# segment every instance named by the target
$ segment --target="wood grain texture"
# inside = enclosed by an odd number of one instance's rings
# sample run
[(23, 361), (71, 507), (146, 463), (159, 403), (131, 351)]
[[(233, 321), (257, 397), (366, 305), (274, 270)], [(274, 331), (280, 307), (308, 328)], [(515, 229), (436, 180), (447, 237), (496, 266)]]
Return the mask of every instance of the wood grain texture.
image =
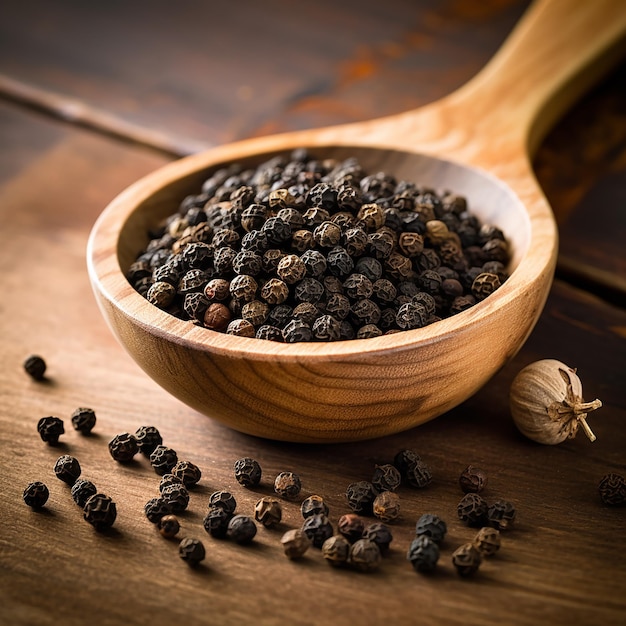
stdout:
[[(121, 349), (100, 316), (90, 290), (84, 258), (89, 229), (103, 206), (124, 186), (165, 162), (163, 157), (35, 116), (12, 105), (0, 107), (0, 288), (0, 367), (0, 519), (0, 623), (13, 625), (54, 624), (238, 624), (400, 624), (623, 625), (626, 608), (624, 509), (603, 508), (597, 497), (597, 480), (608, 471), (626, 474), (625, 403), (626, 311), (557, 280), (536, 328), (520, 353), (475, 396), (439, 419), (402, 434), (356, 444), (314, 445), (283, 444), (238, 434), (186, 408), (151, 381)], [(285, 469), (301, 473), (305, 492), (327, 496), (333, 523), (346, 509), (342, 493), (349, 481), (369, 478), (373, 467), (404, 447), (415, 447), (432, 467), (435, 478), (432, 488), (418, 493), (402, 487), (402, 518), (394, 527), (392, 551), (378, 572), (370, 576), (329, 568), (314, 550), (300, 563), (287, 562), (277, 543), (282, 530), (300, 525), (297, 504), (285, 504), (285, 524), (275, 532), (259, 529), (256, 546), (246, 548), (212, 540), (200, 527), (210, 491), (231, 487), (242, 512), (250, 512), (258, 496), (271, 493), (272, 476)], [(109, 456), (105, 445), (112, 436), (148, 423), (155, 424), (179, 454), (199, 464), (204, 476), (183, 519), (183, 534), (200, 536), (209, 550), (205, 567), (193, 572), (176, 557), (176, 545), (162, 540), (143, 516), (142, 504), (157, 491), (158, 478), (142, 459), (128, 468), (117, 465)], [(578, 368), (586, 398), (600, 397), (604, 403), (591, 424), (599, 439), (591, 445), (583, 436), (556, 447), (535, 446), (516, 433), (507, 410), (507, 389), (515, 373), (530, 361), (549, 356)], [(613, 202), (616, 186), (602, 184), (603, 176), (620, 171), (605, 124), (610, 100), (621, 97), (623, 82), (616, 73), (606, 83), (607, 93), (594, 92), (578, 111), (586, 127), (567, 118), (541, 148), (548, 197), (557, 217), (582, 212), (575, 190), (599, 185)], [(455, 520), (458, 475), (470, 461), (489, 472), (488, 499), (508, 498), (518, 506), (518, 524), (504, 536), (502, 551), (471, 580), (458, 579), (449, 561), (452, 550), (474, 534)], [(59, 453), (76, 454), (86, 476), (117, 499), (120, 511), (115, 532), (103, 535), (92, 532), (51, 468)], [(403, 557), (418, 516), (430, 511), (444, 515), (450, 528), (436, 576), (417, 577)], [(39, 441), (35, 428), (39, 416), (57, 414), (69, 424), (69, 413), (82, 404), (95, 408), (99, 422), (93, 437), (83, 438), (69, 428), (62, 446), (53, 449)], [(256, 456), (264, 467), (264, 481), (257, 493), (241, 489), (232, 478), (231, 463), (242, 455)], [(47, 480), (52, 494), (46, 513), (33, 513), (20, 501), (23, 486), (31, 479)], [(24, 357), (36, 350), (49, 360), (49, 382), (33, 383), (20, 368)], [(608, 225), (601, 239), (609, 246), (619, 246), (618, 231)], [(480, 10), (475, 2), (455, 4), (453, 13)], [(482, 50), (479, 37), (471, 44), (458, 40), (458, 47)], [(457, 79), (446, 71), (441, 85)]]
[(470, 78), (496, 50), (527, 4), (526, 0), (487, 1), (474, 10), (461, 3), (437, 0), (393, 0), (382, 7), (374, 2), (320, 0), (313, 5), (291, 5), (280, 0), (261, 3), (243, 0), (235, 5), (183, 0), (174, 11), (169, 2), (144, 0), (103, 6), (64, 1), (61, 8), (36, 0), (7, 6), (0, 27), (0, 73), (69, 99), (145, 129), (166, 131), (177, 145), (211, 147), (251, 136), (360, 120), (413, 108), (444, 95)]

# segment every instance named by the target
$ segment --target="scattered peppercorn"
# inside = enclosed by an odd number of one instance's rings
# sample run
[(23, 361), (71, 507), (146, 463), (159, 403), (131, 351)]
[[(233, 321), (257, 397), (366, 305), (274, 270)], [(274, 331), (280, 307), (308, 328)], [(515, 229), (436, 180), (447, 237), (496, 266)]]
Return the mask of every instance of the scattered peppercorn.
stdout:
[(488, 506), (486, 517), (487, 524), (499, 530), (505, 530), (511, 526), (515, 520), (516, 516), (516, 510), (513, 504), (509, 501), (499, 500)]
[(71, 489), (71, 494), (72, 498), (77, 505), (83, 508), (89, 498), (97, 493), (97, 489), (94, 483), (85, 479), (77, 479), (74, 483)]
[(414, 464), (421, 461), (420, 455), (416, 452), (410, 449), (405, 449), (398, 451), (394, 457), (393, 464), (400, 472), (403, 478), (406, 473), (406, 471), (410, 465)]
[(301, 504), (301, 513), (303, 518), (305, 519), (313, 515), (324, 515), (328, 516), (329, 512), (329, 508), (322, 497), (318, 495), (311, 495), (303, 500)]
[(260, 464), (254, 459), (248, 457), (244, 457), (237, 460), (234, 465), (234, 474), (238, 483), (247, 488), (252, 488), (259, 485), (262, 475), (262, 470)]
[(348, 504), (353, 511), (358, 514), (373, 515), (373, 504), (378, 493), (372, 483), (367, 481), (358, 481), (348, 485), (346, 492), (346, 496)]
[(486, 523), (488, 507), (487, 503), (480, 495), (470, 492), (463, 497), (457, 506), (457, 513), (460, 520), (470, 526), (482, 526)]
[(161, 535), (167, 539), (171, 539), (175, 537), (178, 533), (180, 529), (180, 523), (178, 519), (175, 515), (164, 515), (158, 522), (157, 526)]
[(333, 535), (325, 540), (321, 546), (322, 556), (331, 566), (336, 567), (344, 566), (347, 562), (351, 546), (350, 542), (343, 535)]
[(197, 565), (206, 558), (206, 552), (203, 543), (199, 540), (194, 538), (186, 537), (179, 542), (179, 557), (192, 567)]
[(161, 444), (156, 446), (156, 447), (150, 455), (150, 462), (154, 470), (157, 474), (162, 476), (165, 474), (170, 473), (178, 461), (178, 459), (176, 451), (164, 445)]
[(203, 526), (206, 532), (215, 538), (221, 539), (225, 538), (230, 520), (233, 516), (233, 514), (218, 506), (214, 506), (209, 508), (203, 520)]
[(170, 473), (163, 475), (160, 481), (159, 486), (159, 491), (162, 493), (165, 488), (171, 485), (183, 485), (182, 479), (175, 475)]
[(187, 488), (195, 486), (199, 481), (201, 477), (201, 471), (198, 466), (188, 461), (178, 461), (171, 471), (172, 475), (179, 477)]
[(172, 508), (169, 502), (162, 497), (156, 497), (149, 500), (144, 506), (144, 512), (149, 521), (154, 524), (157, 524), (161, 518), (172, 513)]
[(77, 459), (70, 455), (62, 455), (56, 460), (54, 467), (54, 472), (57, 477), (68, 485), (72, 486), (79, 477), (81, 473), (81, 468)]
[(60, 435), (64, 434), (64, 423), (60, 418), (51, 416), (40, 418), (37, 425), (37, 429), (42, 441), (52, 444), (58, 443)]
[(432, 539), (435, 543), (440, 544), (443, 540), (447, 531), (447, 524), (443, 519), (436, 515), (427, 513), (422, 515), (417, 521), (415, 531), (416, 537), (427, 536)]
[(384, 522), (390, 522), (396, 520), (400, 513), (400, 498), (397, 493), (390, 491), (383, 491), (375, 497), (372, 507), (374, 516), (375, 516)]
[(353, 543), (358, 539), (362, 538), (365, 527), (365, 522), (359, 515), (352, 513), (345, 514), (340, 517), (337, 523), (337, 530), (342, 535), (351, 543)]
[(285, 554), (290, 559), (299, 559), (305, 554), (311, 545), (311, 542), (308, 536), (304, 533), (302, 529), (290, 529), (284, 533), (280, 540)]
[(466, 543), (455, 550), (452, 555), (452, 562), (458, 574), (463, 577), (466, 577), (474, 575), (480, 567), (482, 560), (481, 552), (471, 543)]
[(172, 483), (172, 484), (167, 485), (160, 489), (161, 496), (170, 507), (173, 513), (180, 513), (187, 509), (189, 503), (190, 497), (188, 490), (183, 484)]
[(500, 548), (501, 544), (500, 533), (498, 529), (491, 527), (483, 527), (478, 532), (473, 541), (474, 545), (484, 557), (493, 556)]
[(270, 497), (263, 497), (255, 504), (255, 519), (268, 528), (280, 523), (282, 516), (282, 508), (280, 503), (277, 499)]
[(117, 435), (108, 443), (108, 447), (111, 457), (115, 460), (121, 463), (126, 463), (131, 461), (137, 453), (139, 449), (135, 437), (129, 433), (122, 433)]
[(398, 469), (393, 464), (386, 464), (382, 465), (377, 465), (374, 472), (371, 482), (373, 484), (374, 488), (381, 492), (388, 491), (395, 491), (399, 486), (401, 482), (401, 475)]
[(35, 355), (31, 355), (24, 361), (23, 366), (28, 375), (36, 381), (40, 381), (44, 380), (46, 368), (47, 368), (45, 360), (41, 356)]
[(350, 566), (360, 571), (367, 572), (374, 571), (379, 567), (381, 559), (381, 553), (379, 548), (374, 542), (367, 539), (360, 539), (351, 545), (348, 560)]
[(245, 515), (234, 515), (228, 523), (226, 534), (226, 537), (234, 541), (239, 544), (246, 544), (251, 542), (257, 534), (257, 527), (253, 519)]
[(90, 434), (96, 423), (96, 415), (94, 409), (83, 407), (79, 407), (72, 413), (71, 418), (72, 425), (74, 429), (84, 435)]
[(85, 520), (93, 526), (96, 531), (103, 531), (109, 528), (114, 524), (117, 514), (116, 504), (110, 497), (102, 493), (98, 493), (91, 496), (85, 504), (83, 511), (83, 516)]
[(214, 507), (218, 507), (224, 509), (227, 513), (232, 514), (236, 511), (237, 503), (235, 497), (229, 492), (224, 490), (220, 490), (212, 493), (209, 498), (209, 508)]
[(407, 553), (407, 558), (411, 563), (416, 572), (424, 573), (425, 572), (432, 572), (436, 567), (440, 554), (439, 548), (436, 542), (429, 536), (422, 534), (414, 539), (411, 543)]
[(277, 475), (274, 484), (274, 489), (277, 494), (283, 498), (290, 500), (296, 499), (300, 493), (301, 489), (301, 481), (299, 476), (292, 472), (282, 472)]
[(609, 506), (620, 506), (626, 504), (626, 482), (623, 476), (616, 473), (608, 473), (603, 477), (599, 483), (598, 488), (599, 493), (602, 503)]
[(146, 456), (150, 456), (157, 446), (162, 445), (163, 440), (157, 428), (153, 426), (142, 426), (137, 429), (134, 435), (139, 451)]
[(462, 473), (459, 478), (459, 482), (461, 489), (464, 493), (481, 493), (487, 484), (487, 476), (484, 471), (469, 464)]
[(404, 477), (407, 483), (412, 487), (420, 489), (424, 488), (430, 485), (433, 479), (430, 467), (422, 461), (418, 461), (407, 466)]
[(391, 530), (387, 525), (381, 522), (375, 522), (367, 525), (364, 529), (362, 538), (372, 542), (376, 544), (380, 550), (381, 554), (385, 554), (389, 548), (393, 538)]
[(49, 497), (49, 489), (42, 481), (35, 481), (30, 483), (29, 483), (23, 492), (23, 499), (26, 505), (34, 509), (42, 508), (46, 503)]
[(327, 516), (322, 514), (314, 514), (306, 518), (302, 526), (302, 530), (309, 538), (313, 546), (320, 549), (322, 545), (327, 538), (333, 535), (333, 528), (331, 523)]

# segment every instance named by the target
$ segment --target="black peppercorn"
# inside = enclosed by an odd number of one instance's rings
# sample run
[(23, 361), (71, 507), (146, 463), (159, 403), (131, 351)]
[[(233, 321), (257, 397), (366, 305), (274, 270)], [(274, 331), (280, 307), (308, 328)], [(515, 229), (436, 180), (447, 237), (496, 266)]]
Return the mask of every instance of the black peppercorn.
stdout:
[(171, 473), (171, 471), (178, 461), (177, 453), (173, 449), (161, 444), (156, 446), (156, 447), (150, 455), (150, 463), (156, 473), (161, 476), (168, 473)]
[(424, 514), (417, 520), (415, 532), (417, 537), (424, 536), (428, 537), (438, 544), (442, 542), (447, 531), (447, 526), (445, 521), (438, 516), (433, 514)]
[(137, 442), (134, 436), (129, 433), (122, 433), (115, 436), (108, 444), (108, 448), (112, 458), (117, 461), (124, 463), (132, 460), (139, 450)]
[(103, 531), (111, 527), (115, 521), (117, 514), (116, 504), (110, 497), (102, 493), (96, 493), (89, 498), (85, 504), (83, 511), (83, 517), (89, 523), (98, 531)]
[(420, 455), (416, 452), (410, 449), (405, 449), (398, 451), (394, 457), (393, 464), (400, 472), (403, 477), (409, 467), (409, 466), (421, 461)]
[(470, 526), (480, 526), (484, 525), (487, 518), (488, 507), (487, 503), (480, 495), (470, 492), (464, 496), (458, 504), (457, 509), (458, 516), (460, 520)]
[(246, 544), (251, 542), (254, 538), (257, 532), (257, 527), (253, 519), (245, 515), (234, 515), (228, 523), (226, 534), (226, 537), (234, 541), (239, 544)]
[(301, 513), (303, 518), (305, 519), (313, 515), (324, 515), (328, 516), (329, 512), (329, 508), (322, 497), (318, 495), (311, 495), (303, 500), (301, 504)]
[(180, 523), (178, 519), (175, 515), (165, 515), (158, 521), (157, 526), (161, 535), (168, 539), (174, 538), (178, 533), (180, 529)]
[(327, 516), (322, 514), (314, 514), (306, 518), (302, 526), (302, 530), (309, 538), (313, 546), (317, 548), (321, 548), (324, 541), (333, 535), (333, 527)]
[(280, 523), (282, 516), (282, 508), (280, 503), (277, 499), (270, 497), (263, 497), (255, 504), (255, 519), (261, 523), (264, 527), (270, 527)]
[(54, 467), (54, 472), (57, 477), (68, 485), (72, 486), (80, 476), (81, 472), (81, 468), (77, 459), (70, 455), (62, 455), (56, 460)]
[(37, 425), (37, 429), (42, 440), (50, 444), (57, 444), (60, 435), (64, 434), (64, 423), (60, 418), (52, 416), (44, 417), (39, 420)]
[(160, 490), (161, 496), (170, 506), (172, 512), (179, 513), (185, 510), (188, 506), (190, 498), (187, 488), (182, 484), (177, 484), (173, 483), (162, 487)]
[(237, 504), (236, 500), (230, 492), (224, 490), (220, 490), (212, 493), (209, 498), (209, 508), (216, 507), (224, 509), (227, 513), (232, 514), (236, 510)]
[(300, 529), (289, 529), (281, 538), (281, 542), (285, 555), (290, 559), (296, 559), (300, 558), (304, 555), (311, 545), (311, 542), (308, 536)]
[(154, 524), (157, 524), (161, 518), (172, 513), (173, 512), (172, 505), (162, 497), (156, 497), (149, 500), (144, 506), (144, 512), (149, 521)]
[(157, 446), (162, 445), (163, 441), (161, 434), (155, 426), (142, 426), (137, 429), (134, 435), (139, 451), (144, 455), (148, 456), (155, 450)]
[(233, 514), (218, 506), (214, 506), (209, 508), (203, 520), (203, 526), (206, 532), (215, 538), (222, 539), (226, 537), (229, 522), (233, 515)]
[(27, 373), (32, 378), (37, 381), (41, 381), (45, 379), (46, 364), (45, 360), (41, 356), (35, 355), (31, 355), (24, 361), (23, 365), (24, 369)]
[(87, 436), (93, 429), (96, 423), (96, 416), (93, 409), (81, 407), (76, 409), (71, 416), (72, 425), (75, 430)]
[(516, 519), (516, 510), (513, 504), (509, 501), (499, 500), (488, 506), (486, 517), (487, 524), (499, 530), (504, 530), (510, 527)]
[(283, 498), (289, 500), (293, 500), (297, 498), (301, 490), (301, 481), (298, 474), (291, 472), (282, 472), (277, 475), (274, 484), (274, 489), (277, 494)]
[(485, 487), (487, 483), (487, 476), (484, 471), (471, 465), (470, 465), (461, 473), (459, 480), (460, 487), (464, 493), (480, 493)]
[(359, 539), (351, 546), (348, 558), (348, 562), (350, 566), (360, 571), (367, 572), (376, 570), (379, 567), (381, 559), (381, 553), (379, 548), (376, 543), (367, 539)]
[(416, 572), (432, 572), (436, 567), (440, 554), (439, 548), (437, 544), (433, 539), (426, 535), (420, 535), (412, 541), (407, 553), (407, 558), (411, 563)]
[(159, 483), (159, 491), (161, 492), (167, 487), (171, 485), (183, 485), (182, 480), (178, 477), (170, 473), (163, 475)]
[(206, 552), (203, 544), (200, 540), (193, 538), (183, 538), (179, 544), (179, 557), (192, 567), (197, 565), (206, 558)]
[(598, 487), (600, 498), (603, 504), (610, 506), (620, 506), (626, 504), (626, 482), (623, 476), (616, 473), (607, 473), (601, 480)]
[(433, 479), (431, 471), (428, 465), (422, 461), (419, 461), (412, 464), (409, 464), (404, 475), (407, 483), (412, 487), (421, 489), (430, 485)]
[(373, 513), (378, 519), (384, 522), (390, 522), (396, 520), (400, 513), (400, 499), (397, 493), (390, 491), (383, 491), (375, 497), (372, 507)]
[(94, 483), (85, 479), (77, 479), (74, 483), (71, 489), (71, 496), (76, 504), (83, 508), (89, 498), (97, 493), (97, 489)]
[(362, 538), (371, 541), (377, 545), (382, 555), (388, 550), (393, 538), (391, 530), (387, 525), (381, 522), (375, 522), (369, 524), (364, 528)]
[(26, 505), (34, 509), (42, 508), (46, 503), (49, 497), (49, 488), (42, 482), (36, 481), (28, 484), (23, 493), (23, 499)]
[(479, 551), (483, 557), (493, 556), (500, 548), (501, 543), (500, 538), (500, 533), (498, 529), (491, 527), (484, 527), (479, 530), (473, 541), (473, 544)]
[(460, 576), (465, 577), (470, 576), (476, 573), (480, 566), (482, 561), (482, 556), (480, 551), (471, 543), (468, 543), (461, 546), (454, 551), (452, 555), (452, 562), (457, 571)]
[(351, 545), (349, 541), (342, 535), (333, 535), (325, 540), (321, 547), (322, 555), (326, 562), (335, 567), (343, 566), (347, 563)]
[(255, 460), (247, 456), (236, 461), (234, 465), (234, 474), (238, 483), (247, 488), (252, 488), (259, 485), (262, 475), (262, 470), (260, 464)]
[(201, 471), (198, 466), (188, 461), (178, 461), (171, 471), (172, 474), (180, 478), (185, 486), (186, 488), (192, 487), (198, 483), (201, 477)]
[(401, 480), (401, 475), (398, 469), (393, 464), (385, 464), (381, 465), (376, 465), (371, 482), (377, 491), (395, 491), (400, 486)]
[(371, 482), (365, 481), (358, 481), (348, 485), (346, 492), (346, 496), (349, 506), (355, 513), (369, 515), (373, 514), (373, 503), (378, 493), (376, 489)]
[(358, 539), (362, 538), (365, 527), (365, 522), (359, 515), (352, 513), (345, 514), (340, 517), (337, 523), (337, 530), (342, 535), (351, 543), (353, 543)]

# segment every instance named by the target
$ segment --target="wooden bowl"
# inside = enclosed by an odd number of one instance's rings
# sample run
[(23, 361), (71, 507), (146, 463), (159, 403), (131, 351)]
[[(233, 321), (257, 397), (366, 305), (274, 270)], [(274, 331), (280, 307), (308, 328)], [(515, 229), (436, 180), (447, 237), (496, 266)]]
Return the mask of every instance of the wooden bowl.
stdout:
[[(567, 4), (546, 2), (534, 5), (496, 57), (473, 81), (447, 98), (419, 110), (368, 122), (286, 134), (227, 145), (171, 163), (130, 186), (107, 207), (93, 228), (88, 247), (89, 274), (99, 306), (116, 337), (137, 362), (160, 385), (189, 406), (240, 431), (263, 437), (296, 442), (337, 442), (373, 438), (408, 429), (448, 411), (475, 393), (520, 349), (540, 315), (552, 282), (557, 250), (557, 232), (552, 213), (533, 177), (529, 156), (550, 121), (588, 83), (570, 80), (616, 40), (615, 20), (585, 3), (588, 14), (581, 24), (567, 19)], [(186, 194), (197, 193), (211, 171), (229, 162), (253, 165), (303, 145), (319, 157), (357, 157), (368, 172), (386, 171), (400, 178), (465, 194), (475, 216), (502, 229), (512, 245), (511, 276), (498, 291), (468, 310), (424, 328), (368, 339), (337, 342), (284, 344), (217, 333), (178, 319), (156, 308), (136, 292), (124, 276), (128, 267), (148, 242), (148, 229), (175, 211)], [(543, 28), (543, 49), (536, 49)]]

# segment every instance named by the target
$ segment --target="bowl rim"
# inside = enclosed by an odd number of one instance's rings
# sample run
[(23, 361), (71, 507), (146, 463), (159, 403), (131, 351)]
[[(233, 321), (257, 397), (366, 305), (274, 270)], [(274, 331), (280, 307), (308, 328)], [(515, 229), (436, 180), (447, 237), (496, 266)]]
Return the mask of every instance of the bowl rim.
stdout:
[[(371, 338), (323, 342), (307, 342), (287, 343), (235, 336), (205, 328), (174, 316), (149, 303), (128, 281), (119, 263), (118, 244), (120, 234), (135, 210), (164, 188), (175, 183), (178, 179), (214, 169), (235, 161), (257, 157), (264, 158), (300, 147), (296, 136), (291, 143), (262, 143), (263, 149), (258, 149), (258, 140), (246, 140), (187, 156), (164, 165), (134, 182), (114, 198), (99, 215), (90, 232), (87, 245), (87, 268), (93, 290), (134, 323), (154, 335), (196, 351), (257, 360), (305, 361), (309, 363), (325, 361), (339, 361), (359, 355), (374, 355), (432, 346), (489, 321), (495, 315), (511, 305), (535, 283), (547, 277), (551, 283), (555, 267), (558, 236), (553, 214), (541, 193), (531, 207), (520, 198), (521, 191), (514, 186), (516, 180), (506, 180), (478, 167), (425, 152), (339, 142), (307, 143), (314, 150), (353, 147), (357, 151), (370, 150), (392, 150), (470, 170), (500, 188), (512, 197), (528, 225), (529, 235), (527, 246), (509, 277), (493, 294), (464, 311), (421, 328)], [(551, 245), (539, 245), (534, 236), (540, 228)]]

